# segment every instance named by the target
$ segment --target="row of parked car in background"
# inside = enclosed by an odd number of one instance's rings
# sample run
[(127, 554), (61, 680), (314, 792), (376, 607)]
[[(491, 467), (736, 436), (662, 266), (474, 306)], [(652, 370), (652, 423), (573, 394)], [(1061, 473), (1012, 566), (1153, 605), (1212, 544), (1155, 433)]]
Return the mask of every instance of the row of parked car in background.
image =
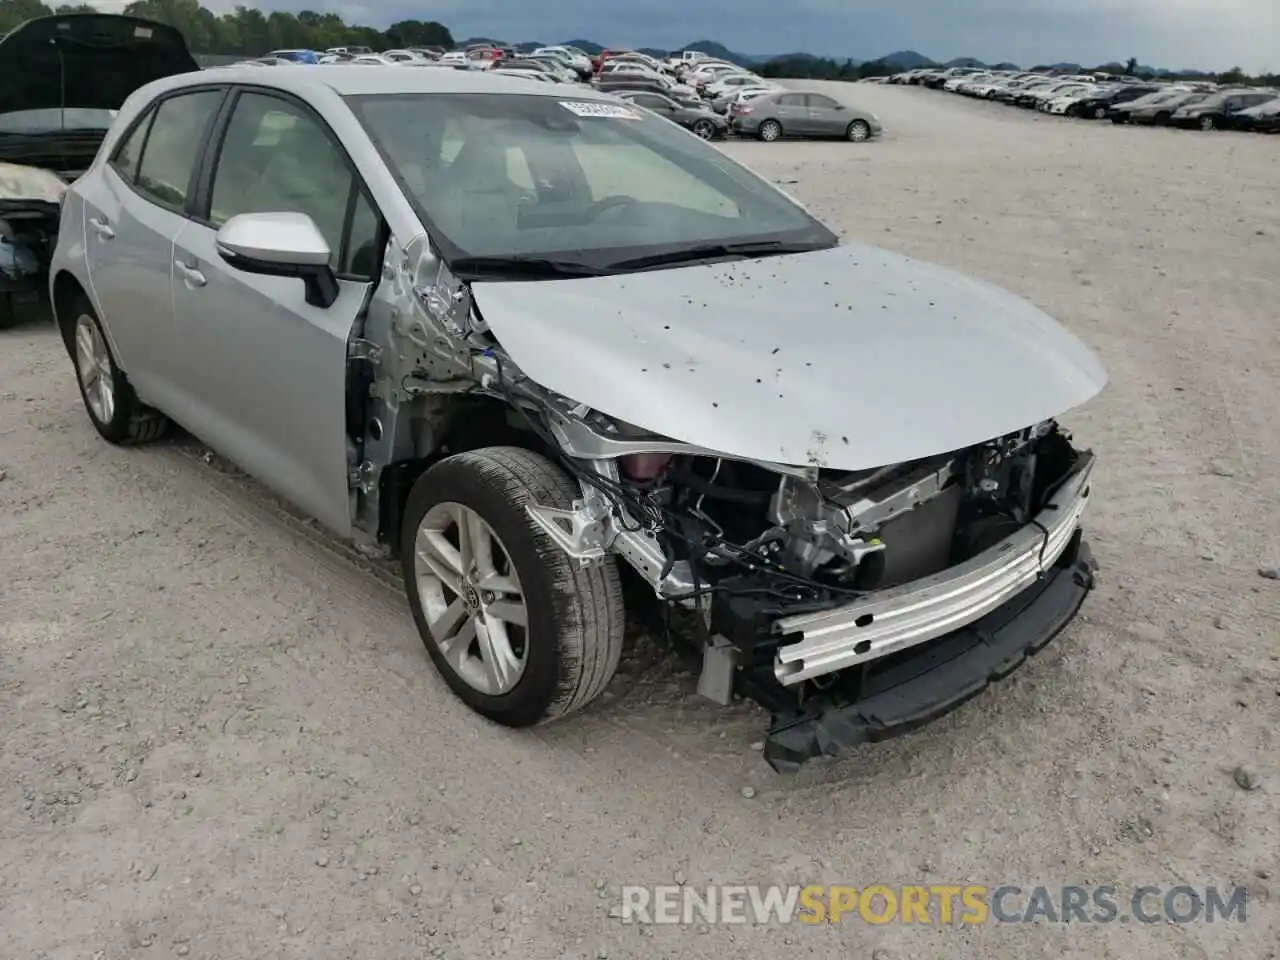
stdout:
[(507, 45), (485, 43), (449, 51), (439, 47), (419, 47), (376, 52), (364, 47), (338, 47), (323, 51), (280, 50), (244, 63), (263, 66), (286, 66), (333, 63), (480, 70), (554, 84), (584, 84), (663, 115), (707, 140), (737, 134), (770, 142), (786, 137), (830, 137), (862, 142), (882, 133), (880, 119), (826, 94), (794, 92), (739, 65), (696, 51), (681, 51), (662, 58), (631, 50), (603, 50), (594, 55), (571, 45), (552, 45), (521, 53)]
[(986, 70), (969, 67), (915, 69), (889, 77), (887, 83), (925, 86), (975, 98), (1001, 102), (1054, 115), (1100, 120), (1108, 119), (1117, 124), (1141, 124), (1205, 130), (1230, 129), (1269, 133), (1280, 132), (1280, 89), (1251, 86), (1229, 86), (1203, 81), (1164, 81), (1098, 72), (1074, 74)]

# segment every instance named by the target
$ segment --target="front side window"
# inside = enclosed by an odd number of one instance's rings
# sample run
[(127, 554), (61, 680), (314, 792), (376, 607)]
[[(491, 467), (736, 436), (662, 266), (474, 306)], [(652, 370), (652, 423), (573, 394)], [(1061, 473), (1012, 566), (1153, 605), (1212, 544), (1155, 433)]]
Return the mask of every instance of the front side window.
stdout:
[(138, 168), (136, 186), (139, 191), (158, 202), (175, 207), (183, 207), (186, 203), (197, 160), (209, 125), (223, 95), (221, 90), (203, 90), (165, 98), (156, 108)]
[(133, 129), (118, 147), (111, 161), (119, 174), (128, 182), (135, 183), (144, 145), (156, 112), (151, 109), (137, 122)]
[(223, 140), (213, 178), (208, 219), (216, 227), (241, 213), (300, 212), (310, 216), (329, 245), (333, 269), (342, 269), (344, 229), (353, 189), (357, 189), (357, 181), (347, 159), (327, 132), (306, 110), (287, 99), (247, 92), (237, 99)]
[(397, 94), (348, 97), (353, 108), (447, 259), (514, 256), (566, 258), (600, 267), (639, 256), (722, 243), (769, 242), (830, 246), (837, 242), (833, 234), (773, 186), (666, 119), (629, 106), (601, 101), (573, 101), (569, 95), (455, 94)]

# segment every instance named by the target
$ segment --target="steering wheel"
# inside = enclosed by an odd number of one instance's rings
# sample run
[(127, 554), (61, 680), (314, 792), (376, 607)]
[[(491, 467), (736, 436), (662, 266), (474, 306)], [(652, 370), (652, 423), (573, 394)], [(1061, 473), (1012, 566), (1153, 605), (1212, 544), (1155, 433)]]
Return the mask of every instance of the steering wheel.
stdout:
[(584, 212), (585, 220), (594, 220), (609, 210), (637, 203), (636, 197), (621, 195), (611, 195), (600, 199), (589, 206)]

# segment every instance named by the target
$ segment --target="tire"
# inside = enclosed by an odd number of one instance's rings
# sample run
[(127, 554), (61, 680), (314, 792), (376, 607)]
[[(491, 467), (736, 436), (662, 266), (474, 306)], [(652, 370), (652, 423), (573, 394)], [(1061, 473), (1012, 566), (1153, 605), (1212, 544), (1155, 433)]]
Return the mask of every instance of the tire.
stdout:
[(1153, 125), (1158, 126), (1167, 126), (1171, 123), (1172, 114), (1168, 112), (1161, 112), (1156, 114), (1153, 120)]
[(760, 140), (767, 142), (773, 142), (781, 138), (783, 130), (781, 125), (778, 121), (770, 119), (762, 122), (759, 127), (757, 135)]
[(714, 138), (716, 134), (716, 126), (709, 120), (702, 119), (695, 122), (691, 129), (694, 134), (705, 140), (710, 140)]
[(117, 445), (139, 445), (157, 440), (166, 432), (169, 422), (163, 414), (144, 404), (138, 399), (125, 374), (119, 368), (107, 342), (99, 319), (88, 299), (80, 295), (72, 304), (73, 317), (70, 340), (68, 345), (85, 409), (93, 426), (104, 440)]
[(1212, 115), (1202, 116), (1199, 122), (1199, 127), (1201, 130), (1206, 132), (1215, 130), (1217, 126), (1215, 119)]
[(845, 133), (846, 139), (852, 142), (865, 142), (871, 138), (871, 130), (869, 124), (862, 120), (855, 120), (848, 125)]
[(1107, 114), (1107, 107), (1099, 106), (1094, 111), (1094, 119), (1101, 120), (1106, 118)]
[[(624, 615), (619, 574), (613, 558), (586, 567), (570, 559), (525, 512), (529, 503), (568, 509), (580, 493), (570, 478), (547, 458), (518, 447), (489, 447), (448, 457), (432, 466), (417, 480), (408, 497), (401, 534), (401, 563), (412, 616), (432, 661), (454, 694), (478, 713), (504, 726), (522, 728), (553, 720), (580, 709), (599, 696), (614, 675), (623, 649)], [(447, 539), (451, 529), (440, 525), (464, 514), (470, 526), (480, 522), (483, 536), (490, 536), (492, 583), (515, 584), (484, 591), (485, 578), (460, 583), (462, 591), (451, 590), (431, 572), (439, 569), (439, 554), (430, 565), (419, 558), (431, 555), (431, 535), (420, 538), (421, 530), (435, 526)], [(444, 610), (461, 626), (448, 650), (432, 633), (427, 608), (440, 624)], [(494, 661), (506, 658), (505, 677), (482, 656), (482, 632)], [(512, 610), (522, 607), (525, 626), (496, 609)], [(503, 621), (501, 633), (489, 631), (494, 618)]]

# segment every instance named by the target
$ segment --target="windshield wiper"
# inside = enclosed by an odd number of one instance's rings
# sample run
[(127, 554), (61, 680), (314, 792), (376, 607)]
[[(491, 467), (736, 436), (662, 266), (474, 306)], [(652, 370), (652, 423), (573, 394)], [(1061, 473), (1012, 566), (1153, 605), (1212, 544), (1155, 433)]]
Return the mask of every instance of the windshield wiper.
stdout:
[(832, 244), (825, 242), (795, 242), (775, 241), (760, 241), (716, 243), (672, 250), (613, 262), (608, 265), (610, 270), (624, 271), (734, 257), (752, 258), (777, 254), (808, 252), (827, 248)]
[(601, 276), (610, 271), (586, 263), (539, 257), (515, 255), (511, 256), (474, 256), (455, 259), (449, 266), (451, 271), (460, 278), (470, 280), (520, 279), (544, 279)]

